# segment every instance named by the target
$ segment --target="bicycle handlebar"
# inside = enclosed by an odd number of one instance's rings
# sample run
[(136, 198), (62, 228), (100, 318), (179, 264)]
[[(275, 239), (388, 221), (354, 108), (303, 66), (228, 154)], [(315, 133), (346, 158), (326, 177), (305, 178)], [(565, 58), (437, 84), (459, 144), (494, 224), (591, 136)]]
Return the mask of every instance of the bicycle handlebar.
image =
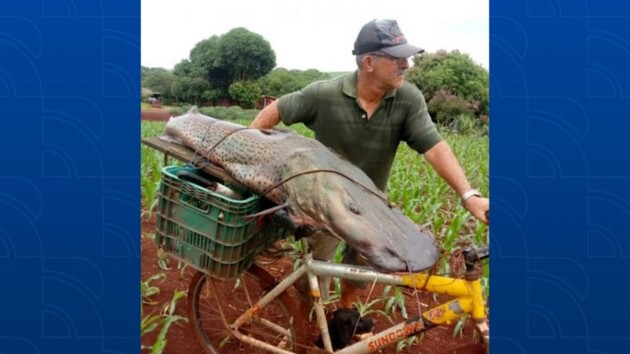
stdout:
[(475, 248), (471, 247), (467, 247), (462, 251), (465, 259), (466, 263), (475, 263), (478, 261), (485, 259), (489, 257), (489, 247), (487, 246), (483, 246), (481, 247)]

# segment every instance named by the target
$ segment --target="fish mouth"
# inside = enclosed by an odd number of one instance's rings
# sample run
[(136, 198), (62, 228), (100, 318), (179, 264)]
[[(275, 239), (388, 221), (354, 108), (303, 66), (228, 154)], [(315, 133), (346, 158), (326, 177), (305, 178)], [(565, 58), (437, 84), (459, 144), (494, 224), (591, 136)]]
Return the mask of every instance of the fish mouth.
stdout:
[(372, 247), (372, 249), (364, 251), (364, 254), (376, 270), (384, 272), (412, 272), (412, 273), (424, 271), (433, 267), (439, 258), (440, 253), (434, 242), (433, 238), (428, 235), (424, 235), (416, 239), (416, 242), (402, 242), (410, 248), (400, 247), (393, 248), (391, 247)]
[(348, 245), (354, 248), (369, 261), (376, 270), (384, 272), (419, 272), (433, 267), (439, 258), (440, 254), (433, 235), (429, 230), (419, 228), (398, 209), (388, 209), (375, 212), (383, 215), (378, 218), (374, 215), (368, 215), (364, 218), (359, 218), (349, 221), (350, 217), (344, 220), (335, 220), (330, 225), (333, 233), (346, 241)]

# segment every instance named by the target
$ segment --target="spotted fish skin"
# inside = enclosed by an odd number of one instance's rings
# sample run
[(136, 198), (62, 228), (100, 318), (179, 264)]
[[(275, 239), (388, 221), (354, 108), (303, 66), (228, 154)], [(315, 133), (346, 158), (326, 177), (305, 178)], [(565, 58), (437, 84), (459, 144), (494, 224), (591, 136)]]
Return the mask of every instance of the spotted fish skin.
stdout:
[(260, 194), (267, 192), (265, 197), (278, 204), (286, 203), (289, 216), (296, 225), (308, 225), (326, 230), (331, 234), (344, 240), (359, 251), (379, 270), (395, 272), (404, 271), (419, 271), (431, 267), (437, 259), (439, 254), (432, 234), (427, 230), (419, 230), (414, 223), (397, 208), (388, 203), (386, 195), (378, 189), (365, 173), (317, 141), (286, 130), (258, 130), (203, 115), (194, 106), (187, 114), (169, 120), (166, 126), (166, 135), (195, 151), (221, 167), (233, 178), (254, 192)]
[[(166, 135), (180, 141), (184, 145), (191, 148), (198, 154), (207, 158), (212, 162), (222, 167), (233, 178), (256, 193), (262, 193), (282, 181), (282, 172), (286, 160), (292, 155), (299, 154), (304, 151), (317, 151), (326, 148), (320, 143), (311, 139), (306, 139), (297, 134), (288, 131), (251, 129), (234, 123), (220, 120), (200, 114), (194, 106), (186, 115), (170, 119), (166, 126)], [(281, 189), (275, 189), (264, 196), (278, 204), (284, 202)]]

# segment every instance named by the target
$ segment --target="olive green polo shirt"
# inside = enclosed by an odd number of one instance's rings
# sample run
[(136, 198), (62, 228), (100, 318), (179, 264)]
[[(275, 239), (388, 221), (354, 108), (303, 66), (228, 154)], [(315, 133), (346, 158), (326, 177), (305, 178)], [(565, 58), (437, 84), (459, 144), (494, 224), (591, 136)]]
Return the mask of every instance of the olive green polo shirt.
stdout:
[(403, 140), (412, 148), (422, 154), (442, 139), (439, 134), (428, 113), (424, 97), (416, 86), (406, 81), (401, 88), (392, 90), (387, 93), (368, 121), (366, 113), (357, 99), (357, 72), (333, 79), (315, 82), (301, 90), (281, 97), (277, 103), (281, 120), (288, 125), (301, 122), (314, 131), (316, 139), (350, 161), (361, 169), (373, 180), (377, 187), (384, 191), (386, 187), (392, 165), (399, 143)]

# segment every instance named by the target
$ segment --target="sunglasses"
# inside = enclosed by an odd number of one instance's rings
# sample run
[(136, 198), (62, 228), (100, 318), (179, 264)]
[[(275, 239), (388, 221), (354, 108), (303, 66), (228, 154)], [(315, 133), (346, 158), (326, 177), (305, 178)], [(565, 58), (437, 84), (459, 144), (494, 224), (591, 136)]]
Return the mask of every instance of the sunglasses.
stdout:
[(408, 60), (408, 58), (403, 58), (395, 57), (383, 52), (379, 51), (380, 52), (373, 52), (368, 55), (379, 57), (380, 57), (388, 59), (392, 61), (399, 62), (407, 62)]

